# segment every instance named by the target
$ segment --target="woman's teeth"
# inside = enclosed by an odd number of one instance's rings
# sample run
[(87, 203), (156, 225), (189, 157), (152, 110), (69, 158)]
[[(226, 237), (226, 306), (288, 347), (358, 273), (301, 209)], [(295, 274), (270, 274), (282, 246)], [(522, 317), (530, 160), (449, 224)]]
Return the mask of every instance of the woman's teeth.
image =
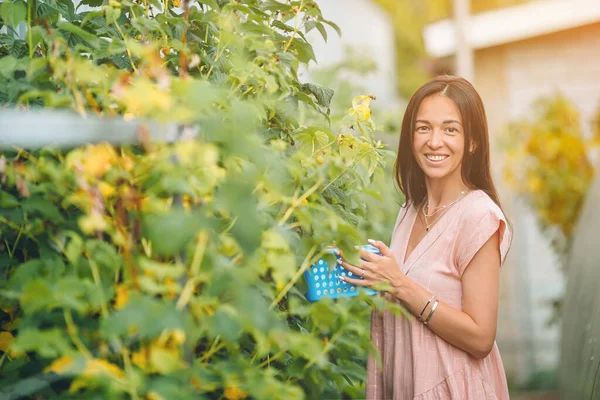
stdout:
[(443, 155), (426, 155), (427, 158), (432, 161), (441, 161), (447, 158), (449, 156)]

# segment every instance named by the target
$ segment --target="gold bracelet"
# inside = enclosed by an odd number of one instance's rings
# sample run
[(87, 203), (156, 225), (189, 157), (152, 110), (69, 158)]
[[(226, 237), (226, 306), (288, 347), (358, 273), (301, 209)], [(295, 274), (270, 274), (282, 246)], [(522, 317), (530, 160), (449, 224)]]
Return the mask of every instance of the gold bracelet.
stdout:
[(418, 318), (419, 321), (423, 321), (422, 320), (421, 318), (424, 312), (431, 302), (434, 300), (435, 296), (436, 295), (432, 295), (432, 296), (427, 302), (425, 306), (419, 315)]
[(439, 303), (437, 300), (436, 300), (432, 307), (432, 308), (427, 318), (424, 322), (425, 326), (426, 324), (427, 326), (430, 319), (435, 311)]

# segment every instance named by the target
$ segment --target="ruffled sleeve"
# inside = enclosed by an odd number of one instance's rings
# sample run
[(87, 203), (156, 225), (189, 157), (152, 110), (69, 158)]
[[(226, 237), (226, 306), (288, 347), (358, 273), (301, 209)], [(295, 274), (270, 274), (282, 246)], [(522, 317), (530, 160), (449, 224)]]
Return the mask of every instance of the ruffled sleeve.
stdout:
[(469, 205), (460, 224), (460, 228), (457, 239), (457, 244), (455, 250), (455, 264), (457, 267), (459, 276), (462, 276), (465, 270), (475, 255), (490, 238), (499, 230), (500, 236), (499, 248), (501, 259), (501, 267), (503, 264), (510, 245), (511, 237), (510, 229), (508, 229), (506, 219), (500, 208), (486, 196)]

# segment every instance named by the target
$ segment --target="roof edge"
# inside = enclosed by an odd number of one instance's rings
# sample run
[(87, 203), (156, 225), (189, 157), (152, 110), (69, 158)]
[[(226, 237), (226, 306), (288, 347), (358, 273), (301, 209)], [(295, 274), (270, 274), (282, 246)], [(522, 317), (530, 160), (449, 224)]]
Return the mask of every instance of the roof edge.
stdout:
[[(600, 21), (600, 0), (539, 0), (520, 5), (491, 11), (470, 16), (465, 30), (466, 41), (475, 49), (490, 47), (585, 25)], [(426, 26), (423, 31), (423, 36), (426, 52), (435, 59), (452, 55), (456, 52), (455, 27), (454, 20), (447, 19)]]

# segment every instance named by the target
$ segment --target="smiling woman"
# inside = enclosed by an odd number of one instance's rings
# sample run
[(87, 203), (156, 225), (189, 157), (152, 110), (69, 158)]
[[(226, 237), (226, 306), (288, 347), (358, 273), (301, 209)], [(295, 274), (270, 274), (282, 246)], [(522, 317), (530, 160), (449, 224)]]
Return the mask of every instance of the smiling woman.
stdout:
[(495, 341), (499, 286), (499, 271), (510, 245), (511, 235), (490, 174), (488, 135), (485, 111), (480, 97), (472, 85), (462, 78), (445, 76), (433, 79), (418, 90), (410, 100), (403, 120), (396, 169), (396, 179), (407, 200), (397, 219), (389, 248), (381, 241), (369, 241), (382, 252), (379, 256), (361, 250), (361, 266), (353, 266), (344, 261), (341, 265), (364, 280), (344, 278), (347, 283), (363, 286), (388, 287), (388, 300), (401, 304), (417, 318), (412, 319), (398, 318), (389, 311), (373, 311), (371, 321), (371, 338), (381, 355), (381, 365), (371, 356), (368, 366), (367, 399), (460, 400), (508, 400), (508, 389), (502, 361)]

